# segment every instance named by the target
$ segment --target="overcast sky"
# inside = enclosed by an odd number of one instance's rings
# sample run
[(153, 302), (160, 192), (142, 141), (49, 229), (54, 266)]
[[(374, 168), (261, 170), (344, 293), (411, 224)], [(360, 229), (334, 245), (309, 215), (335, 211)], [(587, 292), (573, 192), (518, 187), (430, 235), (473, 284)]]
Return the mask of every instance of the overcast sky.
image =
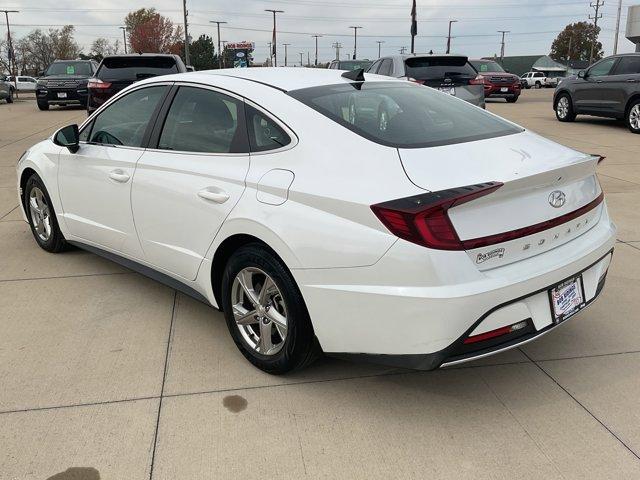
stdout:
[[(377, 58), (377, 40), (382, 40), (382, 53), (396, 53), (401, 47), (410, 45), (409, 35), (411, 0), (226, 0), (187, 0), (189, 15), (189, 33), (194, 39), (204, 32), (217, 40), (215, 26), (209, 24), (210, 19), (229, 22), (222, 29), (222, 39), (229, 41), (249, 40), (256, 43), (255, 57), (258, 62), (265, 59), (271, 37), (272, 16), (263, 9), (272, 8), (286, 11), (278, 16), (278, 54), (280, 64), (284, 59), (282, 43), (289, 43), (289, 62), (299, 61), (301, 51), (306, 62), (307, 51), (314, 57), (314, 40), (310, 35), (323, 34), (319, 41), (319, 57), (322, 62), (335, 58), (334, 41), (343, 45), (341, 57), (353, 52), (353, 32), (348, 26), (363, 26), (358, 32), (358, 58)], [(418, 0), (418, 36), (416, 40), (416, 51), (444, 52), (449, 18), (459, 20), (453, 26), (452, 51), (475, 57), (500, 54), (500, 35), (496, 30), (511, 30), (506, 39), (506, 55), (548, 54), (554, 37), (569, 23), (586, 20), (592, 11), (587, 0)], [(128, 11), (152, 6), (176, 23), (182, 23), (182, 0), (154, 0), (153, 3), (139, 0), (104, 0), (89, 3), (100, 7), (92, 9), (86, 7), (87, 3), (74, 0), (8, 0), (3, 8), (13, 8), (21, 12), (11, 16), (12, 33), (19, 38), (34, 29), (71, 24), (76, 26), (76, 39), (87, 52), (93, 39), (102, 36), (113, 40), (122, 36), (119, 26)], [(607, 56), (612, 53), (618, 0), (606, 0), (602, 12), (600, 40)], [(634, 46), (624, 37), (627, 7), (640, 1), (623, 0), (619, 52), (634, 51)]]

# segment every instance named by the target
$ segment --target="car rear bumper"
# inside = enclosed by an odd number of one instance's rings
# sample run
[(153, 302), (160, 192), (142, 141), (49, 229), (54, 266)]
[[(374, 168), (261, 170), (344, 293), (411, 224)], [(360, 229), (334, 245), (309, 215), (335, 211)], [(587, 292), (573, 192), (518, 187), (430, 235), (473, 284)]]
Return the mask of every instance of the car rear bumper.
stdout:
[[(551, 312), (549, 289), (569, 278), (581, 275), (586, 306), (596, 299), (602, 288), (615, 241), (615, 228), (604, 209), (600, 221), (588, 231), (572, 241), (542, 254), (508, 265), (480, 272), (464, 252), (427, 251), (422, 247), (398, 240), (378, 263), (368, 268), (293, 270), (294, 275), (300, 286), (311, 316), (316, 334), (324, 351), (331, 355), (368, 360), (387, 365), (428, 370), (493, 354), (532, 340), (556, 327)], [(479, 342), (471, 348), (463, 342), (468, 337), (525, 321), (528, 326), (516, 335), (505, 336), (489, 343)]]

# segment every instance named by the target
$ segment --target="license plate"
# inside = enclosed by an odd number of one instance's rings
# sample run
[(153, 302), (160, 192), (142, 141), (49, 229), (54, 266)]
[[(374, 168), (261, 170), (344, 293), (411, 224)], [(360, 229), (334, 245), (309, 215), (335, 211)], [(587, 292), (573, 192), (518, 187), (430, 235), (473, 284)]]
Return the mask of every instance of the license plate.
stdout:
[(564, 282), (551, 289), (549, 293), (555, 323), (559, 323), (568, 318), (585, 306), (582, 285), (582, 277), (580, 276)]
[(57, 97), (60, 98), (67, 98), (67, 93), (65, 92), (59, 92), (58, 94), (57, 92)]
[(501, 90), (501, 92), (506, 92), (504, 93), (508, 92), (508, 87), (502, 87)]
[(452, 87), (439, 87), (439, 90), (444, 93), (455, 96), (456, 95), (456, 91), (455, 86), (450, 86)]

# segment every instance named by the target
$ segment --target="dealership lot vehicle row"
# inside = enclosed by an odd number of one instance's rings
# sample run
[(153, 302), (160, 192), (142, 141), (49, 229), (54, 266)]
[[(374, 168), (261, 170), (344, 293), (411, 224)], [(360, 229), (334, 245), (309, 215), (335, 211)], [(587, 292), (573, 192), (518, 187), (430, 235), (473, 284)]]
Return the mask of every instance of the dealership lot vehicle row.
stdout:
[(640, 139), (617, 122), (583, 117), (573, 124), (557, 124), (551, 106), (551, 90), (526, 90), (516, 104), (488, 101), (487, 109), (578, 150), (608, 156), (598, 169), (610, 212), (620, 231), (604, 295), (589, 309), (545, 337), (518, 350), (462, 366), (427, 373), (325, 359), (302, 371), (283, 377), (267, 376), (246, 362), (229, 337), (222, 314), (182, 294), (80, 249), (53, 257), (37, 248), (16, 209), (15, 162), (24, 149), (62, 125), (83, 120), (84, 111), (52, 107), (47, 113), (38, 111), (34, 101), (17, 101), (0, 109), (10, 134), (0, 136), (0, 252), (0, 316), (3, 320), (0, 355), (0, 478), (47, 478), (69, 470), (93, 478), (283, 478), (640, 478), (640, 418), (633, 414), (640, 389), (640, 333), (636, 327), (640, 287), (640, 164)]

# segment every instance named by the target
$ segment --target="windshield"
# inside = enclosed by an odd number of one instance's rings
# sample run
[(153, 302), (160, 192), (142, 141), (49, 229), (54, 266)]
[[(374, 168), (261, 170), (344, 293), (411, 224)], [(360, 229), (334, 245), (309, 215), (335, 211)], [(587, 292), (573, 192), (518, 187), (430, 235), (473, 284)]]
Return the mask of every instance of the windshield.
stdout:
[(99, 78), (103, 80), (128, 80), (133, 81), (154, 76), (163, 75), (173, 73), (178, 73), (178, 68), (174, 57), (144, 57), (108, 57), (104, 59), (96, 75)]
[(353, 83), (315, 87), (291, 91), (289, 95), (365, 138), (381, 144), (401, 148), (420, 148), (460, 143), (519, 133), (522, 129), (465, 102), (424, 86), (408, 82), (365, 82), (360, 84)]
[(476, 77), (476, 72), (467, 61), (467, 57), (413, 57), (405, 59), (406, 71), (406, 76), (420, 80), (429, 80), (440, 79), (452, 76), (465, 76)]
[(479, 73), (490, 72), (506, 72), (497, 62), (488, 60), (473, 60), (469, 62), (473, 65), (473, 66)]
[(371, 61), (363, 60), (355, 60), (351, 61), (339, 61), (339, 70), (346, 70), (367, 69), (372, 63)]
[(89, 76), (93, 74), (90, 62), (71, 61), (67, 62), (56, 62), (50, 65), (46, 71), (44, 76), (61, 75), (78, 75)]

